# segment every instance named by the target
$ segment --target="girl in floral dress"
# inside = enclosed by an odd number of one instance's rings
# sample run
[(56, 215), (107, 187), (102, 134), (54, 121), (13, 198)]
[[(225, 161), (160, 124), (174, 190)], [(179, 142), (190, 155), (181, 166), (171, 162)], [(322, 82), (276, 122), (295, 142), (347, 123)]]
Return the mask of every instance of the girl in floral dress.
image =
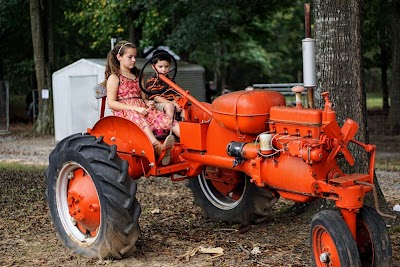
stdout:
[[(162, 161), (165, 166), (170, 162), (170, 149), (174, 143), (174, 138), (171, 134), (165, 139), (164, 144), (157, 140), (153, 132), (160, 134), (165, 131), (169, 131), (172, 124), (171, 119), (164, 113), (157, 110), (153, 101), (147, 100), (145, 95), (140, 89), (138, 80), (139, 70), (135, 67), (137, 50), (134, 44), (124, 41), (120, 41), (108, 54), (105, 75), (106, 80), (105, 82), (107, 90), (107, 102), (114, 115), (126, 118), (134, 122), (141, 127), (150, 139), (154, 147), (156, 154), (160, 155), (162, 150), (165, 148), (167, 149)], [(180, 137), (179, 125), (175, 120), (172, 127), (173, 134)]]

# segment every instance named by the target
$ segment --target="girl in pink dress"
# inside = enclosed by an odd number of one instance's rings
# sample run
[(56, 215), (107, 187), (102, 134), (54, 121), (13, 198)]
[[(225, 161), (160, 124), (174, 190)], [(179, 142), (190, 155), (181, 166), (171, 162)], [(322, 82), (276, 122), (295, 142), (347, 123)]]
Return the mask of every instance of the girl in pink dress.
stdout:
[(150, 139), (154, 147), (156, 154), (160, 156), (162, 149), (167, 148), (166, 152), (162, 162), (166, 166), (170, 160), (170, 149), (174, 143), (174, 137), (171, 135), (168, 136), (163, 145), (158, 141), (153, 132), (157, 134), (161, 134), (165, 131), (169, 131), (172, 125), (172, 131), (176, 136), (180, 137), (179, 125), (176, 121), (172, 122), (170, 118), (164, 113), (157, 110), (153, 101), (147, 100), (145, 94), (140, 89), (138, 80), (139, 70), (135, 67), (137, 50), (134, 44), (124, 41), (120, 41), (108, 54), (105, 74), (107, 93), (107, 102), (114, 115), (126, 118), (134, 122), (141, 127)]

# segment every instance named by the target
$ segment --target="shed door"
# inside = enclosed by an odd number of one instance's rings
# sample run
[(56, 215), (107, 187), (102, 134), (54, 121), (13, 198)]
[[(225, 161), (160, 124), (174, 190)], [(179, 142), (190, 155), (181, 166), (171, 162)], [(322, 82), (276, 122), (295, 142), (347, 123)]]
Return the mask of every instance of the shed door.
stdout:
[(86, 132), (88, 128), (92, 127), (97, 120), (99, 119), (98, 114), (98, 103), (95, 98), (92, 87), (97, 83), (97, 75), (88, 75), (86, 76), (70, 76), (70, 94), (71, 99), (70, 103), (71, 121), (70, 128), (72, 131), (70, 134), (82, 132)]

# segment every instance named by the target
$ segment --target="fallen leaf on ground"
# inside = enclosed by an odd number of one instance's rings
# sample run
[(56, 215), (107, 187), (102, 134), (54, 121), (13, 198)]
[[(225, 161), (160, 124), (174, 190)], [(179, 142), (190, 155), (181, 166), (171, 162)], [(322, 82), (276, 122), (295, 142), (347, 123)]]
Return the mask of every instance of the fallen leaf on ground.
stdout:
[(154, 214), (160, 214), (160, 209), (158, 208), (156, 208), (152, 210), (151, 213)]
[(217, 254), (213, 256), (208, 259), (212, 259), (224, 255), (224, 251), (223, 248), (219, 247), (211, 248), (206, 248), (202, 246), (200, 246), (196, 248), (189, 248), (187, 252), (185, 254), (177, 256), (178, 259), (183, 259), (184, 257), (186, 261), (189, 261), (191, 257), (193, 257), (197, 252), (205, 254)]
[(199, 247), (199, 251), (200, 253), (213, 254), (224, 254), (223, 251), (224, 251), (223, 248), (219, 247), (211, 248), (206, 248), (202, 246)]

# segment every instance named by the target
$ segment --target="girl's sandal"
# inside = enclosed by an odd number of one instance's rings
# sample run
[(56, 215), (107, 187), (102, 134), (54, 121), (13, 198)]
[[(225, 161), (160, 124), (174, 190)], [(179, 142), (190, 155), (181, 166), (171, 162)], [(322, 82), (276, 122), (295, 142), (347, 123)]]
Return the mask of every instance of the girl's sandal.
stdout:
[(175, 139), (173, 135), (168, 135), (165, 140), (162, 147), (166, 149), (165, 154), (161, 161), (162, 165), (167, 165), (170, 163), (171, 159), (171, 152), (173, 145), (174, 147)]

